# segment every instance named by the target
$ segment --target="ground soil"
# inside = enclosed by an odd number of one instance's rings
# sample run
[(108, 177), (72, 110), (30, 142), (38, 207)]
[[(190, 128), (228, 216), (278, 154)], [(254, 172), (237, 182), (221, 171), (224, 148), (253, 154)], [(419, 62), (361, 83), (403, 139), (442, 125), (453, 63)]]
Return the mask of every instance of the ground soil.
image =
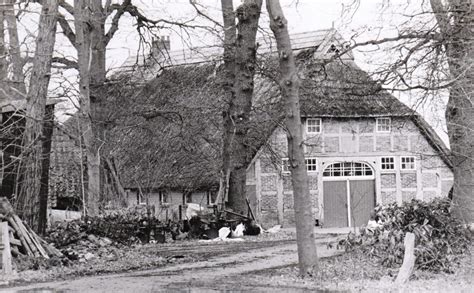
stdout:
[[(415, 280), (411, 280), (404, 288), (393, 287), (393, 279), (398, 271), (384, 269), (360, 255), (348, 254), (334, 248), (328, 248), (327, 242), (334, 243), (339, 238), (333, 235), (318, 235), (318, 253), (321, 258), (320, 265), (320, 275), (302, 280), (297, 277), (297, 253), (294, 235), (289, 237), (249, 237), (241, 242), (206, 242), (190, 241), (161, 245), (150, 245), (134, 249), (151, 259), (154, 254), (159, 259), (153, 269), (109, 274), (93, 275), (105, 271), (97, 270), (97, 265), (89, 263), (91, 269), (79, 274), (74, 274), (78, 267), (72, 267), (70, 273), (66, 272), (50, 275), (45, 279), (34, 277), (29, 280), (24, 279), (19, 283), (11, 284), (0, 289), (6, 292), (219, 292), (268, 292), (273, 291), (282, 292), (335, 292), (348, 291), (379, 292), (396, 291), (417, 292), (421, 291), (446, 292), (472, 292), (472, 261), (470, 255), (463, 259), (456, 274), (450, 275), (433, 275), (416, 273)], [(119, 259), (110, 262), (111, 269), (118, 262), (124, 261)], [(48, 278), (56, 281), (37, 282)]]

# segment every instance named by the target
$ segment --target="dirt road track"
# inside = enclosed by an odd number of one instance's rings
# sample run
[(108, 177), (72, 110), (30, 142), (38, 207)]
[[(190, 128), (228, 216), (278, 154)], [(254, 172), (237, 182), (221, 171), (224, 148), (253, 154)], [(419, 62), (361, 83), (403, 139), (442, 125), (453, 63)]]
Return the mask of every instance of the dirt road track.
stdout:
[[(232, 243), (228, 254), (225, 253), (226, 244), (220, 243), (214, 243), (201, 246), (201, 250), (205, 250), (211, 252), (215, 249), (221, 251), (217, 255), (204, 261), (188, 263), (173, 264), (160, 268), (151, 270), (127, 273), (80, 278), (72, 280), (33, 284), (21, 287), (5, 288), (0, 291), (7, 292), (132, 292), (211, 292), (215, 289), (240, 290), (257, 290), (258, 284), (241, 284), (233, 282), (232, 288), (228, 288), (221, 282), (225, 278), (234, 277), (238, 279), (240, 275), (262, 270), (289, 265), (297, 263), (297, 255), (296, 244), (293, 240), (284, 242), (270, 243), (268, 247), (262, 247), (249, 250), (246, 243)], [(335, 240), (335, 238), (323, 238), (318, 240), (318, 253), (320, 257), (326, 257), (341, 253), (334, 249), (327, 249), (326, 242)], [(181, 249), (176, 251), (183, 253)], [(261, 289), (272, 289), (266, 287)]]

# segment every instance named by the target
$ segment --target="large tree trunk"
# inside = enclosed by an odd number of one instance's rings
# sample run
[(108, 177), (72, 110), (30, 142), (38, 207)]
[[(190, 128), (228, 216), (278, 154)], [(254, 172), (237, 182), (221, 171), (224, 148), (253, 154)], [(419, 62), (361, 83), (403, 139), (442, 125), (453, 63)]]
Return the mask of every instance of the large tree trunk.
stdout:
[(222, 156), (221, 179), (221, 184), (218, 197), (223, 203), (228, 196), (229, 177), (231, 170), (231, 151), (230, 147), (234, 134), (234, 129), (232, 120), (230, 115), (230, 111), (233, 106), (233, 100), (235, 95), (234, 91), (235, 69), (235, 41), (236, 37), (235, 14), (233, 8), (233, 0), (221, 0), (221, 5), (223, 17), (224, 29), (224, 51), (223, 55), (224, 59), (224, 81), (223, 86), (225, 90), (224, 102), (225, 104), (225, 110), (223, 113), (223, 135)]
[[(254, 85), (254, 78), (256, 66), (256, 36), (261, 9), (262, 4), (262, 0), (245, 0), (244, 3), (237, 8), (236, 15), (238, 19), (236, 42), (234, 54), (234, 63), (228, 63), (226, 69), (231, 70), (230, 67), (234, 67), (234, 75), (233, 88), (228, 105), (228, 110), (224, 117), (224, 147), (228, 148), (230, 156), (230, 174), (228, 200), (228, 205), (235, 211), (243, 213), (247, 210), (247, 205), (245, 200), (246, 186), (246, 168), (251, 158), (250, 150), (246, 143), (247, 135), (249, 128), (249, 121), (253, 95)], [(229, 19), (229, 21), (227, 25), (229, 29), (232, 25)], [(225, 33), (232, 33), (232, 29)], [(232, 38), (229, 36), (226, 42)], [(230, 78), (232, 74), (228, 74)]]
[(104, 15), (104, 11), (101, 0), (91, 0), (91, 22), (92, 26), (91, 31), (91, 70), (90, 72), (91, 84), (95, 86), (101, 86), (105, 82), (106, 76), (106, 53), (105, 30), (105, 24), (106, 16)]
[(474, 94), (474, 44), (472, 40), (474, 33), (474, 4), (471, 0), (449, 1), (445, 7), (440, 0), (432, 0), (431, 4), (436, 16), (441, 33), (443, 37), (446, 50), (451, 78), (454, 82), (450, 90), (449, 99), (446, 111), (446, 117), (448, 132), (452, 154), (452, 160), (454, 168), (453, 211), (458, 218), (466, 223), (474, 223)]
[[(36, 50), (27, 98), (26, 117), (26, 122), (24, 136), (24, 140), (25, 156), (23, 160), (23, 182), (21, 182), (21, 190), (18, 196), (17, 207), (18, 211), (22, 213), (24, 217), (33, 228), (41, 233), (45, 232), (38, 230), (40, 222), (43, 230), (46, 222), (45, 211), (39, 212), (39, 196), (41, 185), (41, 180), (43, 156), (43, 142), (44, 138), (43, 127), (43, 123), (45, 116), (47, 93), (50, 77), (52, 56), (55, 42), (56, 28), (56, 17), (58, 9), (58, 0), (46, 0), (43, 5), (39, 22), (39, 30), (36, 42)], [(43, 203), (40, 208), (46, 208)], [(40, 213), (43, 218), (39, 218)]]
[(85, 0), (74, 0), (75, 15), (76, 41), (76, 45), (78, 52), (79, 78), (79, 88), (80, 96), (79, 100), (80, 108), (81, 125), (84, 130), (82, 134), (86, 151), (87, 167), (87, 178), (88, 178), (86, 203), (85, 203), (87, 215), (95, 217), (98, 213), (98, 205), (100, 193), (100, 164), (99, 155), (94, 145), (94, 138), (92, 130), (90, 96), (90, 86), (91, 44), (90, 31), (87, 23), (90, 22), (89, 1)]
[(3, 0), (0, 0), (0, 86), (4, 87), (4, 82), (6, 81), (7, 75), (7, 69), (8, 71), (7, 65), (5, 39), (5, 31), (4, 20), (5, 18), (4, 13), (4, 9)]
[(312, 205), (308, 185), (308, 181), (303, 148), (303, 138), (300, 114), (299, 93), (300, 82), (298, 77), (287, 26), (287, 23), (278, 0), (267, 1), (267, 8), (270, 19), (270, 26), (275, 36), (277, 45), (281, 77), (280, 86), (285, 112), (285, 124), (287, 131), (288, 149), (294, 200), (299, 266), (301, 276), (312, 275), (318, 271), (318, 261), (315, 241), (314, 226), (314, 219), (312, 211)]
[(8, 28), (9, 42), (9, 52), (11, 60), (12, 78), (14, 88), (21, 93), (26, 94), (26, 90), (25, 86), (23, 70), (23, 62), (21, 56), (18, 33), (17, 22), (14, 11), (14, 0), (4, 0), (6, 3), (5, 17)]

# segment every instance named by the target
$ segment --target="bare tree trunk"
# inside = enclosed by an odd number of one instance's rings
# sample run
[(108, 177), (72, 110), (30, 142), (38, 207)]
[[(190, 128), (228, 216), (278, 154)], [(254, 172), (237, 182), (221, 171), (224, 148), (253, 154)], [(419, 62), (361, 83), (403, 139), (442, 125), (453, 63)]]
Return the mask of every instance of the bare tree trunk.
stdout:
[(287, 26), (287, 22), (283, 14), (279, 1), (275, 0), (267, 1), (267, 9), (270, 19), (270, 26), (275, 36), (277, 45), (281, 77), (280, 86), (286, 113), (285, 125), (287, 129), (288, 153), (291, 171), (295, 211), (299, 267), (301, 276), (314, 275), (318, 270), (318, 261), (315, 240), (311, 199), (308, 186), (308, 181), (303, 148), (303, 138), (300, 114), (299, 93), (300, 82), (298, 77)]
[(431, 0), (431, 5), (436, 16), (439, 27), (445, 43), (451, 79), (455, 81), (450, 90), (449, 99), (446, 111), (446, 117), (448, 132), (452, 154), (452, 160), (454, 168), (453, 211), (458, 218), (466, 223), (474, 223), (474, 94), (474, 44), (472, 40), (474, 33), (474, 4), (471, 0), (449, 1), (445, 7), (440, 0)]
[(92, 24), (91, 33), (91, 73), (90, 71), (91, 84), (97, 86), (101, 86), (105, 82), (106, 78), (106, 52), (105, 29), (105, 24), (106, 16), (104, 15), (104, 11), (101, 0), (90, 0), (91, 18), (91, 26)]
[(233, 108), (233, 100), (235, 95), (234, 91), (235, 69), (235, 40), (236, 36), (235, 15), (233, 8), (233, 4), (232, 0), (221, 0), (221, 5), (223, 17), (224, 29), (224, 51), (223, 55), (224, 59), (224, 82), (223, 86), (225, 90), (225, 94), (224, 101), (226, 108), (223, 114), (223, 139), (222, 154), (221, 183), (219, 193), (220, 194), (219, 198), (221, 198), (224, 203), (228, 196), (229, 178), (231, 170), (231, 152), (230, 148), (234, 133), (233, 122), (230, 115), (231, 108)]
[(4, 20), (5, 18), (4, 13), (4, 9), (3, 0), (0, 0), (0, 84), (4, 89), (4, 82), (6, 81), (8, 68), (6, 56), (5, 35), (5, 31)]
[[(24, 179), (21, 185), (21, 190), (18, 196), (17, 209), (23, 213), (24, 217), (31, 226), (38, 231), (39, 224), (47, 222), (45, 218), (39, 218), (40, 211), (38, 203), (41, 184), (43, 145), (43, 125), (44, 121), (48, 87), (50, 78), (52, 56), (55, 42), (56, 28), (56, 17), (58, 9), (58, 0), (45, 0), (43, 4), (39, 24), (39, 30), (36, 42), (36, 50), (27, 98), (26, 115), (26, 122), (24, 136), (24, 146), (26, 149), (25, 156), (23, 160), (23, 172)], [(44, 217), (46, 214), (44, 211), (40, 214)], [(45, 208), (43, 204), (41, 208)]]
[(85, 205), (87, 208), (87, 215), (94, 216), (98, 214), (98, 202), (100, 194), (100, 161), (98, 152), (94, 146), (94, 138), (92, 130), (90, 96), (90, 86), (91, 46), (90, 31), (88, 25), (90, 18), (89, 8), (91, 3), (87, 0), (74, 0), (75, 15), (76, 41), (76, 46), (78, 53), (79, 76), (80, 76), (79, 84), (80, 100), (79, 98), (81, 123), (84, 130), (82, 134), (86, 152), (88, 181), (87, 196)]
[(24, 94), (26, 94), (26, 90), (24, 81), (23, 66), (20, 49), (18, 33), (17, 23), (14, 12), (14, 0), (6, 0), (7, 6), (6, 4), (5, 17), (8, 26), (9, 44), (9, 52), (11, 60), (12, 70), (12, 80), (14, 84), (15, 89)]
[[(254, 86), (254, 78), (256, 66), (256, 36), (262, 4), (262, 0), (247, 0), (237, 8), (236, 14), (238, 22), (235, 30), (233, 15), (229, 13), (233, 6), (227, 1), (222, 2), (225, 30), (225, 52), (224, 57), (226, 64), (226, 78), (233, 78), (233, 88), (230, 92), (230, 98), (228, 102), (228, 109), (224, 116), (224, 149), (223, 154), (229, 157), (224, 157), (224, 169), (226, 163), (230, 171), (228, 203), (233, 210), (244, 214), (248, 207), (245, 200), (246, 186), (246, 167), (251, 159), (249, 149), (246, 143)], [(235, 39), (235, 49), (232, 50), (232, 45)], [(230, 163), (225, 162), (230, 156)], [(230, 90), (230, 82), (226, 87)], [(225, 169), (223, 176), (228, 173)], [(235, 60), (230, 60), (232, 55)]]

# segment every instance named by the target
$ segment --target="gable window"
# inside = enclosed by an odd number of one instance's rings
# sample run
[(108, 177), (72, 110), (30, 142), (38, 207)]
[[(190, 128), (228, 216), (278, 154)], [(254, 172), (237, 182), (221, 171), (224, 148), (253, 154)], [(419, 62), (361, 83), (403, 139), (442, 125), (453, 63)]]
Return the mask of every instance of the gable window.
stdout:
[(394, 170), (395, 168), (395, 161), (394, 157), (382, 157), (381, 160), (381, 169), (384, 170)]
[(391, 130), (391, 119), (389, 118), (377, 118), (376, 121), (376, 126), (377, 132), (390, 132)]
[(319, 118), (308, 118), (306, 121), (306, 133), (311, 134), (320, 133), (321, 131), (321, 119)]
[(404, 170), (415, 170), (416, 168), (415, 161), (415, 157), (411, 156), (403, 156), (405, 157), (401, 157), (401, 169)]
[(288, 174), (289, 172), (290, 174), (290, 169), (289, 160), (288, 158), (284, 158), (283, 160), (282, 158), (282, 173)]
[(305, 158), (306, 170), (309, 172), (316, 172), (317, 170), (317, 159), (315, 158), (307, 158), (306, 160)]

